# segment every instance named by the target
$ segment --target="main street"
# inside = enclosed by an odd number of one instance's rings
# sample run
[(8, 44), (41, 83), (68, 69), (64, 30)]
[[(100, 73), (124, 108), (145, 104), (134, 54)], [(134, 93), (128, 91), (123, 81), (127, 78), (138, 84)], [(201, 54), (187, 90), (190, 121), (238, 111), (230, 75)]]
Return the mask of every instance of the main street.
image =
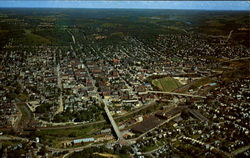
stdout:
[[(57, 85), (60, 91), (59, 93), (60, 93), (59, 97), (58, 98), (59, 107), (58, 108), (54, 115), (58, 114), (59, 113), (63, 112), (64, 108), (63, 103), (63, 98), (62, 94), (63, 92), (63, 88), (61, 78), (61, 72), (60, 61), (56, 62), (57, 66), (56, 67), (57, 81)], [(59, 50), (59, 57), (61, 53), (61, 50)], [(55, 58), (56, 58), (55, 54), (54, 57)], [(53, 60), (57, 61), (56, 59)]]

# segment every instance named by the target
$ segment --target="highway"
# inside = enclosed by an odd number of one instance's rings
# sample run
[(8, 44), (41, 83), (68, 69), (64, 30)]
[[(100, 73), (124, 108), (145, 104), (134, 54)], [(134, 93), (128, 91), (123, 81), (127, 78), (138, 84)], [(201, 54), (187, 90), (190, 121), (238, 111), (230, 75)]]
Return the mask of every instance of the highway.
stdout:
[(71, 35), (73, 43), (75, 44), (76, 42), (74, 35), (68, 30), (67, 30), (70, 35)]

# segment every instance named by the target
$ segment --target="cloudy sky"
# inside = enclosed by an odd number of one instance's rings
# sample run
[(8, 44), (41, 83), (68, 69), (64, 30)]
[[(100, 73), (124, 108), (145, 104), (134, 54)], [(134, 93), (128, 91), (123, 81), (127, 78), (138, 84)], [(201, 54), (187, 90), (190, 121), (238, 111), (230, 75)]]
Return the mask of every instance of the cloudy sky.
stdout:
[(62, 1), (45, 0), (41, 1), (37, 0), (28, 0), (30, 1), (22, 0), (13, 1), (5, 0), (0, 0), (0, 7), (3, 8), (9, 7), (31, 8), (129, 8), (152, 9), (190, 9), (213, 10), (250, 10), (250, 3), (247, 1), (74, 1), (60, 0)]

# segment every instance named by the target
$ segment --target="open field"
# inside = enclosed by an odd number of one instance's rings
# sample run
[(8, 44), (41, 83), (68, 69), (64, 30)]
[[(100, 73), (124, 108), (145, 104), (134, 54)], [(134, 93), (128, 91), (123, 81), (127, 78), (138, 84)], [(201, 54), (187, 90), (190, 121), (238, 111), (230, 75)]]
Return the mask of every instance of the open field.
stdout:
[(86, 127), (79, 127), (67, 129), (52, 129), (37, 131), (33, 134), (37, 137), (37, 136), (41, 138), (41, 141), (46, 144), (49, 144), (55, 147), (61, 147), (61, 143), (62, 141), (75, 139), (82, 138), (94, 137), (96, 136), (96, 132), (103, 128), (103, 125), (101, 124), (97, 125), (94, 125)]
[(152, 84), (160, 89), (160, 90), (168, 92), (172, 91), (182, 86), (182, 84), (177, 80), (173, 78), (169, 77), (163, 77), (165, 78), (156, 79), (152, 81)]

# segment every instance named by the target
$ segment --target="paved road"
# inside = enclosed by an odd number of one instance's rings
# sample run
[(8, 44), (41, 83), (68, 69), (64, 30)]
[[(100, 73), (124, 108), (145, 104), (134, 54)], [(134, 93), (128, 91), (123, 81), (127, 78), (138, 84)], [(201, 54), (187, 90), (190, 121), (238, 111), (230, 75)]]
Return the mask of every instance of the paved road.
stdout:
[(170, 92), (156, 91), (147, 91), (147, 93), (163, 94), (168, 94), (172, 95), (183, 96), (197, 98), (204, 98), (204, 99), (207, 97), (203, 96), (188, 94), (180, 93)]
[(68, 30), (67, 30), (70, 35), (71, 35), (73, 43), (75, 44), (76, 42), (74, 35)]
[(89, 144), (84, 146), (72, 148), (64, 148), (66, 149), (62, 148), (59, 148), (47, 147), (48, 150), (55, 152), (61, 152), (65, 151), (72, 152), (77, 152), (85, 149), (88, 148), (92, 147), (96, 147), (104, 145), (103, 143), (99, 144)]
[(241, 60), (246, 60), (250, 59), (250, 57), (244, 57), (242, 58), (237, 58), (231, 59), (227, 61), (224, 62), (229, 62)]
[(6, 140), (16, 140), (29, 141), (27, 138), (16, 137), (12, 136), (8, 136), (2, 135), (4, 136), (0, 136), (0, 140), (3, 140), (1, 141)]
[[(63, 88), (62, 87), (61, 74), (60, 63), (58, 63), (57, 66), (56, 70), (57, 74), (57, 79), (58, 87), (60, 90), (60, 94), (58, 99), (59, 105), (59, 106), (56, 112), (55, 111), (55, 115), (59, 113), (63, 112), (63, 107), (64, 109), (63, 105), (62, 92)], [(60, 51), (61, 53), (61, 50)]]
[(107, 115), (113, 128), (115, 132), (117, 137), (118, 137), (118, 140), (123, 140), (124, 139), (119, 129), (119, 128), (113, 118), (112, 115), (111, 115), (109, 110), (107, 106), (109, 104), (107, 100), (105, 99), (103, 99), (103, 101), (105, 105), (105, 107), (104, 108)]
[(231, 153), (231, 154), (235, 156), (250, 149), (250, 145), (248, 145), (243, 147), (242, 147), (238, 149), (237, 149)]
[(228, 42), (231, 37), (234, 30), (231, 30), (227, 38), (226, 42)]

